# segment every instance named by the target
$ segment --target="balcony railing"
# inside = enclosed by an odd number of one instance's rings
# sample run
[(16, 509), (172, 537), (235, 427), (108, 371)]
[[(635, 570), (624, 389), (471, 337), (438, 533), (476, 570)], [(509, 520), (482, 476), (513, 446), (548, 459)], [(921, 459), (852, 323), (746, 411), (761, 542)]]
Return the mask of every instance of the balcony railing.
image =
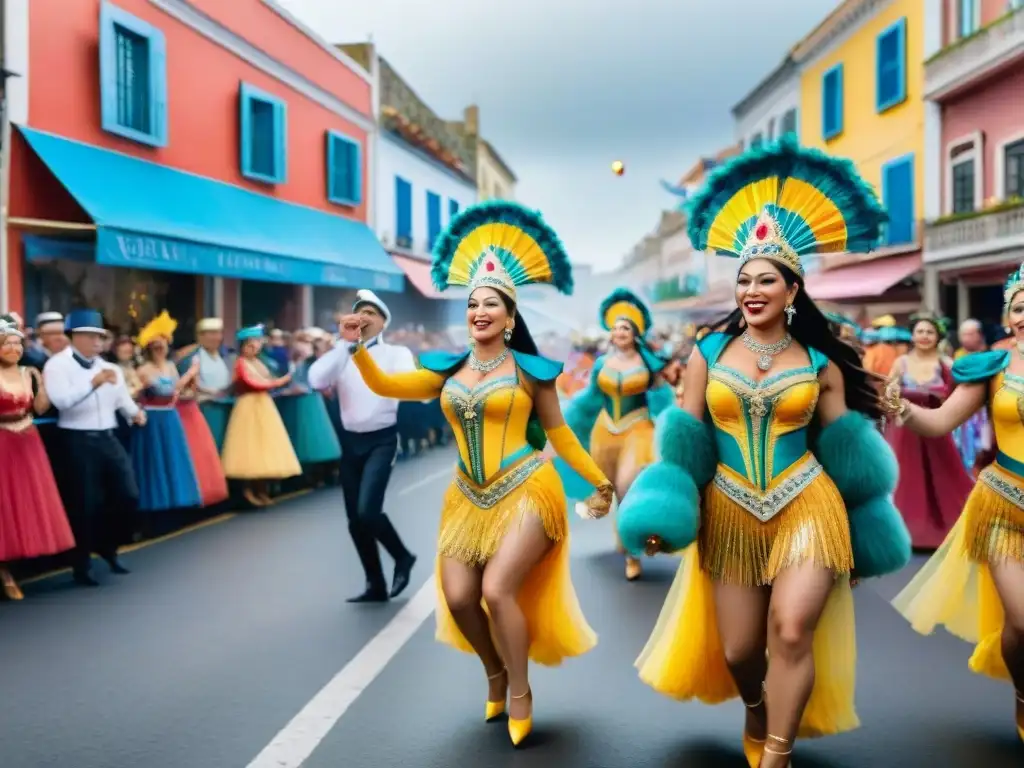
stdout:
[(1024, 248), (1024, 202), (1010, 206), (1005, 205), (959, 218), (940, 220), (928, 224), (925, 237), (924, 261), (928, 263), (1001, 252), (1017, 248)]
[(925, 97), (931, 99), (939, 99), (985, 76), (996, 69), (1024, 57), (1024, 8), (1012, 11), (970, 36), (954, 42), (925, 62)]

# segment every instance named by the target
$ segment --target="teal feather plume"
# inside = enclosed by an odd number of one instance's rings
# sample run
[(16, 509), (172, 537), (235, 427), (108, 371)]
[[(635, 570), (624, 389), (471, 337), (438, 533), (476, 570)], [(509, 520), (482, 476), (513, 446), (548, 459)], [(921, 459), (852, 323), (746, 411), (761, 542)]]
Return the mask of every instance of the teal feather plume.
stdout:
[[(523, 230), (535, 241), (544, 253), (549, 263), (552, 275), (551, 284), (563, 294), (571, 295), (573, 290), (572, 267), (567, 253), (559, 237), (538, 212), (511, 201), (493, 200), (478, 203), (459, 212), (435, 241), (432, 257), (431, 278), (435, 287), (442, 292), (448, 287), (448, 275), (455, 255), (462, 240), (480, 226), (493, 223), (505, 223)], [(510, 254), (499, 254), (502, 264), (517, 286), (526, 284), (525, 277)]]
[(605, 316), (610, 307), (619, 302), (627, 302), (637, 307), (640, 311), (644, 321), (645, 329), (649, 331), (653, 323), (652, 317), (646, 304), (633, 292), (628, 289), (620, 287), (614, 290), (600, 303), (598, 320), (602, 327), (606, 330), (611, 330), (605, 319)]
[[(794, 137), (787, 135), (779, 140), (747, 151), (712, 171), (703, 187), (687, 204), (688, 222), (688, 235), (696, 250), (706, 250), (711, 226), (718, 214), (737, 192), (753, 182), (772, 177), (800, 179), (815, 187), (834, 203), (844, 218), (847, 232), (846, 252), (867, 252), (878, 246), (881, 235), (880, 228), (889, 218), (871, 186), (862, 178), (851, 160), (831, 156), (819, 150), (801, 147)], [(772, 212), (790, 246), (801, 256), (822, 250), (809, 228), (797, 214), (775, 208)], [(752, 219), (736, 234), (737, 250), (724, 255), (738, 256), (749, 230), (756, 223)]]

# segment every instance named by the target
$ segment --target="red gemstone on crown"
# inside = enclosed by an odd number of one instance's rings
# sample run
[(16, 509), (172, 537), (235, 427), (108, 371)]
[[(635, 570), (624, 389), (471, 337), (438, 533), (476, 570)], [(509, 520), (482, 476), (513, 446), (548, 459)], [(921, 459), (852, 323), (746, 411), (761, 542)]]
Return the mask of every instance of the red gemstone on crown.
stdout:
[(495, 266), (493, 262), (487, 262), (485, 266), (487, 272), (493, 272), (495, 268)]
[(760, 223), (756, 228), (755, 233), (756, 237), (760, 240), (764, 240), (767, 236), (769, 231), (768, 225), (765, 223)]

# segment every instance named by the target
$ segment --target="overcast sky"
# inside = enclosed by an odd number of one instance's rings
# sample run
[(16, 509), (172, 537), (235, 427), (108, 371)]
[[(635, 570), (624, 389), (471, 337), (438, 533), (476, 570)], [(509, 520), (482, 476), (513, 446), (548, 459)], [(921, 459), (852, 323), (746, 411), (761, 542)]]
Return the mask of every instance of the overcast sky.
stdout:
[[(776, 0), (768, 6), (748, 0), (522, 0), (510, 4), (475, 0), (279, 0), (330, 42), (364, 41), (372, 36), (380, 51), (437, 114), (456, 119), (468, 103), (480, 105), (482, 134), (497, 148), (519, 177), (518, 198), (541, 211), (563, 238), (573, 260), (609, 269), (657, 222), (661, 210), (674, 202), (659, 186), (660, 177), (674, 182), (702, 155), (710, 154), (734, 141), (730, 108), (779, 62), (786, 51), (826, 15), (834, 3), (817, 0)], [(624, 177), (614, 177), (609, 166), (617, 158), (627, 164)]]

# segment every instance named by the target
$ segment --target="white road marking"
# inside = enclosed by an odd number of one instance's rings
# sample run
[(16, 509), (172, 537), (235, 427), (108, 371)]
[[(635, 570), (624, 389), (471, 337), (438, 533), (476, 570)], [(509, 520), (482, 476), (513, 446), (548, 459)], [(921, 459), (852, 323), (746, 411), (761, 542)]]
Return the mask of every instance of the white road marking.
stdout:
[(446, 468), (433, 473), (411, 484), (405, 486), (397, 492), (396, 496), (402, 496), (415, 491), (425, 486), (430, 484), (443, 477), (453, 477), (453, 467), (449, 466)]
[(310, 756), (339, 720), (360, 695), (383, 670), (434, 611), (436, 600), (435, 582), (432, 576), (413, 597), (374, 638), (367, 643), (305, 706), (249, 764), (246, 768), (299, 768)]

